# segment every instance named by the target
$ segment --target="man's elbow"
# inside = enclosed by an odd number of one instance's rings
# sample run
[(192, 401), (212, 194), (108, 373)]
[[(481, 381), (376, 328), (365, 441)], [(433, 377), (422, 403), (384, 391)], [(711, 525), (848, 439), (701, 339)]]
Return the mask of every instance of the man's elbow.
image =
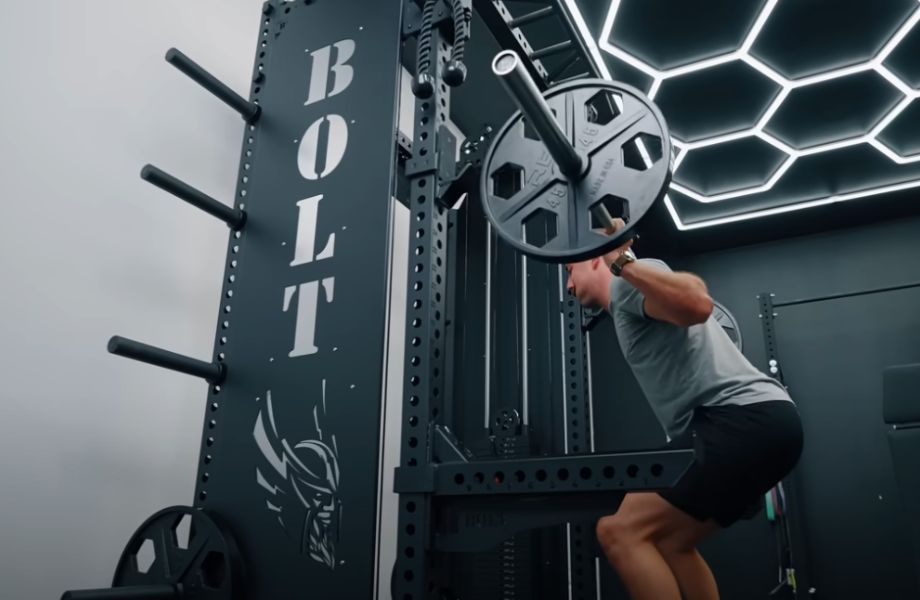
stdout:
[(712, 313), (713, 309), (713, 300), (706, 291), (693, 297), (686, 307), (684, 313), (681, 317), (681, 321), (680, 325), (686, 327), (706, 322)]
[(698, 302), (697, 309), (697, 323), (703, 323), (707, 321), (713, 312), (713, 301), (708, 293), (703, 293)]

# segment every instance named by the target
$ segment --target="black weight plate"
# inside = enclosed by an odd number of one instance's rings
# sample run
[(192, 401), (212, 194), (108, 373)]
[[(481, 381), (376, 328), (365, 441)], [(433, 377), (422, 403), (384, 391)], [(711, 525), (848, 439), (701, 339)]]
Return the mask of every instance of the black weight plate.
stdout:
[(743, 342), (740, 328), (736, 319), (728, 310), (728, 309), (714, 300), (712, 315), (723, 329), (738, 349), (739, 351), (743, 350)]
[(205, 600), (229, 600), (242, 597), (240, 577), (242, 567), (236, 545), (231, 537), (204, 511), (182, 506), (174, 506), (158, 512), (141, 525), (127, 544), (119, 560), (113, 580), (113, 587), (161, 584), (182, 585), (184, 597)]
[[(520, 112), (515, 113), (499, 131), (486, 156), (480, 186), (485, 213), (502, 238), (522, 252), (548, 262), (572, 262), (598, 256), (614, 249), (636, 235), (636, 228), (643, 216), (664, 196), (671, 179), (671, 144), (665, 120), (656, 106), (639, 91), (625, 84), (597, 79), (584, 79), (552, 88), (544, 93), (544, 98), (571, 142), (591, 159), (587, 175), (576, 182), (570, 182), (564, 177), (541, 141), (528, 131)], [(613, 235), (605, 235), (596, 231), (600, 224), (592, 223), (591, 207), (602, 200), (614, 217), (623, 216), (628, 225)]]

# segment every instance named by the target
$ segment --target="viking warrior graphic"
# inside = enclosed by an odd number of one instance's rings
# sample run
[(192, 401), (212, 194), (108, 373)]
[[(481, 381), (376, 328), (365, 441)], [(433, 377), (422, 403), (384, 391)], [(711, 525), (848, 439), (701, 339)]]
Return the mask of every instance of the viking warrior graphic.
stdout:
[[(339, 479), (338, 453), (334, 434), (330, 438), (331, 445), (326, 443), (319, 421), (318, 407), (314, 407), (314, 422), (317, 434), (316, 439), (303, 440), (291, 446), (279, 433), (273, 415), (271, 392), (266, 394), (266, 406), (258, 413), (253, 432), (254, 439), (269, 466), (256, 469), (256, 482), (271, 495), (266, 500), (266, 507), (277, 515), (277, 519), (287, 534), (297, 540), (301, 552), (331, 569), (335, 569), (335, 549), (338, 539), (342, 508), (338, 495)], [(325, 414), (325, 381), (323, 381), (323, 414)]]

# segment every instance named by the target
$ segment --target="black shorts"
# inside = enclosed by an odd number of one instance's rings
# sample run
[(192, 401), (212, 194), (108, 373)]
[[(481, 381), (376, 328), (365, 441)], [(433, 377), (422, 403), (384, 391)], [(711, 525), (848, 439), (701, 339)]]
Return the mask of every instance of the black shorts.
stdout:
[(802, 450), (803, 434), (798, 412), (794, 404), (788, 401), (768, 401), (742, 406), (733, 405), (697, 408), (685, 435), (672, 444), (679, 446), (691, 445), (697, 449), (697, 459), (675, 488), (659, 493), (668, 502), (700, 521), (712, 519), (724, 527), (753, 514), (764, 504), (763, 496), (797, 464)]

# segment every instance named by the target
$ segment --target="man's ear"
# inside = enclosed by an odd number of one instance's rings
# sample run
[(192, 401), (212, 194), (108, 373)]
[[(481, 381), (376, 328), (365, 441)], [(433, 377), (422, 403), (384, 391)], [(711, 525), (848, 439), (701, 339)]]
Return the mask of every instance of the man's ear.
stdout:
[(603, 264), (602, 257), (595, 257), (591, 259), (591, 266), (592, 270), (595, 270), (604, 265)]

